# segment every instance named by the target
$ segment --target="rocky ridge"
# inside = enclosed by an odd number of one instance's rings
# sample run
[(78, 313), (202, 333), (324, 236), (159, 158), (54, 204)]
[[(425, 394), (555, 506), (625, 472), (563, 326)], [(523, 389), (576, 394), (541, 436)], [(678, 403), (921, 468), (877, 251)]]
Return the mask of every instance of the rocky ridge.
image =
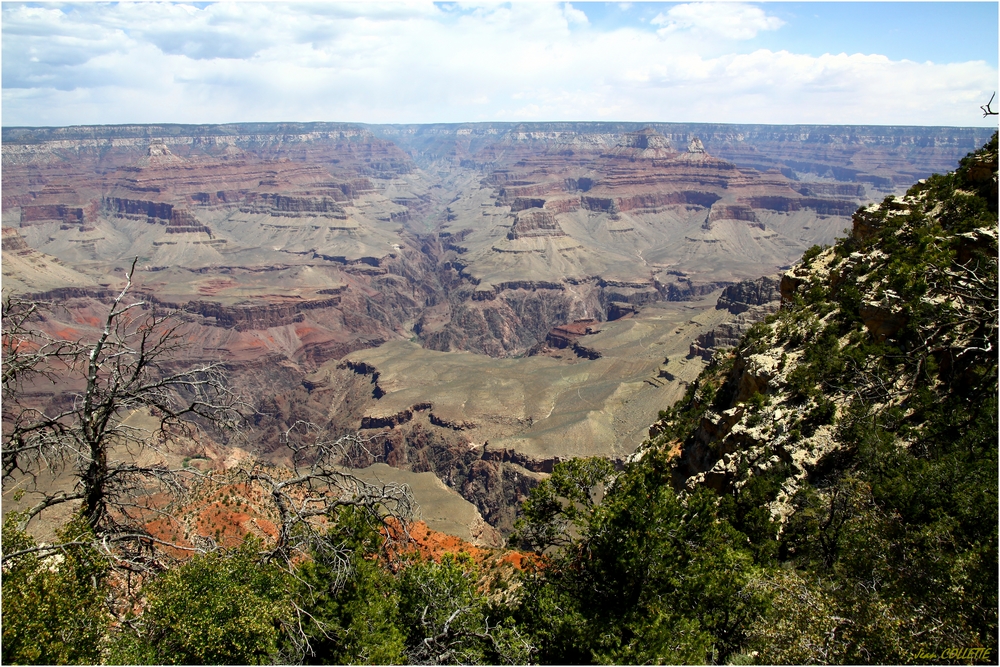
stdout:
[(977, 392), (995, 393), (997, 316), (997, 135), (984, 148), (964, 158), (957, 172), (919, 182), (903, 196), (890, 196), (855, 213), (851, 235), (829, 248), (814, 247), (780, 279), (781, 310), (752, 327), (729, 355), (719, 355), (666, 416), (652, 426), (646, 447), (674, 448), (677, 454), (673, 470), (675, 486), (691, 489), (704, 484), (723, 493), (743, 487), (753, 478), (771, 476), (781, 481), (780, 490), (770, 499), (771, 514), (781, 522), (795, 511), (796, 494), (807, 485), (818, 484), (856, 455), (850, 439), (858, 419), (878, 422), (894, 414), (892, 432), (901, 447), (917, 447), (932, 427), (938, 405), (956, 401), (963, 406)]
[(733, 125), (703, 123), (486, 123), (410, 125), (366, 125), (376, 135), (391, 140), (403, 148), (421, 165), (451, 161), (488, 169), (492, 164), (483, 148), (503, 141), (504, 146), (553, 146), (562, 151), (607, 150), (617, 146), (625, 135), (648, 128), (658, 132), (671, 147), (687, 147), (692, 137), (698, 137), (708, 152), (739, 165), (765, 171), (775, 168), (809, 188), (842, 188), (839, 193), (856, 192), (858, 186), (890, 189), (905, 188), (918, 179), (952, 169), (957, 159), (989, 140), (989, 129), (926, 127), (886, 126)]
[[(776, 167), (766, 173), (725, 160), (732, 146), (750, 147), (757, 157), (793, 148), (817, 163), (891, 146), (908, 164), (927, 160), (971, 133), (909, 128), (782, 128), (616, 124), (486, 124), (467, 126), (369, 126), (325, 123), (4, 128), (4, 224), (21, 226), (29, 245), (70, 263), (105, 272), (138, 255), (152, 268), (334, 263), (371, 276), (395, 256), (418, 247), (437, 270), (405, 273), (422, 285), (425, 311), (414, 328), (419, 338), (432, 349), (466, 349), (498, 356), (517, 355), (542, 341), (551, 327), (582, 318), (615, 319), (653, 301), (690, 298), (786, 264), (812, 242), (827, 242), (868, 194), (866, 181), (795, 180)], [(432, 180), (417, 165), (437, 165), (433, 145), (456, 147), (446, 173), (455, 194), (435, 193)], [(721, 256), (755, 258), (713, 273)], [(463, 184), (470, 173), (483, 182), (469, 190)], [(384, 280), (378, 290), (406, 288)], [(430, 293), (445, 293), (447, 306)]]

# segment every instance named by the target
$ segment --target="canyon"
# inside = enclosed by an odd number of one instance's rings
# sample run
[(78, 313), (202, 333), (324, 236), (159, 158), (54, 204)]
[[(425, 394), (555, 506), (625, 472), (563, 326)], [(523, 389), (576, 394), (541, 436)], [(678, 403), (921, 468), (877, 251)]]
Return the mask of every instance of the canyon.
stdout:
[(276, 451), (279, 434), (299, 419), (315, 423), (334, 434), (363, 431), (378, 444), (364, 463), (370, 474), (411, 482), (429, 526), (493, 545), (513, 526), (518, 502), (562, 459), (596, 455), (623, 462), (643, 440), (659, 412), (679, 399), (717, 349), (731, 344), (781, 298), (774, 275), (789, 268), (807, 248), (842, 236), (857, 208), (900, 194), (916, 180), (951, 169), (959, 158), (988, 140), (986, 129), (951, 128), (595, 123), (395, 125), (264, 123), (209, 126), (162, 125), (3, 129), (3, 292), (59, 304), (44, 324), (48, 334), (74, 340), (92, 337), (134, 258), (136, 292), (149, 308), (174, 311), (184, 343), (176, 363), (223, 361), (235, 390), (252, 399), (255, 413), (248, 440), (205, 444), (208, 459), (225, 461), (228, 449), (249, 448), (265, 457)]

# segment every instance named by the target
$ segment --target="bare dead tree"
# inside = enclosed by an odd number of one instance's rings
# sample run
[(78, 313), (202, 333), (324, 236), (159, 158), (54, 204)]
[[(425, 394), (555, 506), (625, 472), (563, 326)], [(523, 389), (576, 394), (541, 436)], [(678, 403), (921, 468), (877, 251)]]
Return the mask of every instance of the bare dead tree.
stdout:
[[(283, 433), (282, 442), (292, 455), (290, 469), (256, 460), (235, 472), (249, 486), (259, 487), (269, 498), (276, 514), (277, 538), (266, 558), (290, 563), (296, 557), (318, 552), (336, 556), (342, 548), (328, 534), (328, 528), (342, 508), (350, 507), (363, 512), (372, 523), (405, 526), (413, 511), (413, 498), (407, 486), (393, 483), (371, 484), (362, 480), (347, 467), (359, 449), (370, 449), (371, 440), (360, 435), (350, 434), (329, 440), (323, 431), (306, 422), (298, 421)], [(391, 530), (386, 533), (390, 539), (400, 531)]]
[(52, 303), (23, 299), (15, 295), (4, 295), (2, 307), (2, 356), (3, 425), (2, 474), (4, 485), (17, 473), (28, 475), (36, 473), (39, 467), (53, 468), (61, 460), (64, 453), (60, 447), (61, 424), (57, 422), (46, 428), (39, 427), (37, 410), (21, 405), (21, 398), (29, 385), (48, 382), (55, 385), (61, 371), (70, 366), (83, 352), (78, 342), (56, 339), (36, 327), (37, 321), (54, 308)]
[[(259, 459), (250, 459), (225, 477), (238, 484), (250, 494), (264, 496), (263, 511), (270, 514), (277, 531), (276, 539), (262, 544), (261, 560), (276, 563), (305, 586), (308, 595), (318, 592), (296, 575), (296, 564), (306, 558), (321, 558), (326, 565), (330, 575), (324, 586), (328, 591), (341, 589), (352, 576), (352, 553), (356, 546), (348, 543), (333, 528), (344, 510), (359, 512), (363, 521), (381, 532), (383, 552), (387, 552), (408, 540), (408, 524), (414, 509), (414, 500), (407, 485), (392, 483), (369, 483), (354, 474), (351, 467), (360, 457), (368, 462), (378, 458), (374, 451), (374, 439), (356, 433), (329, 439), (323, 430), (308, 422), (297, 421), (282, 434), (282, 444), (290, 455), (290, 466), (270, 464)], [(306, 626), (325, 635), (330, 628), (293, 601), (294, 619), (285, 626), (285, 635), (292, 647), (291, 662), (315, 653)]]
[(401, 603), (402, 611), (412, 629), (406, 643), (407, 660), (412, 664), (527, 664), (537, 649), (516, 625), (503, 619), (491, 622), (489, 597), (481, 593), (486, 581), (474, 579), (475, 569), (463, 565), (463, 560), (446, 557), (439, 567), (430, 567), (425, 564), (413, 563), (403, 575), (403, 587), (411, 590), (403, 595), (411, 600)]
[[(243, 419), (245, 404), (231, 392), (221, 363), (185, 366), (178, 360), (185, 344), (175, 313), (158, 311), (155, 301), (132, 298), (134, 261), (121, 289), (112, 300), (93, 339), (66, 340), (51, 332), (59, 326), (48, 321), (58, 309), (53, 304), (10, 296), (3, 299), (3, 400), (2, 477), (4, 490), (29, 495), (30, 504), (18, 516), (20, 531), (50, 508), (68, 504), (78, 507), (90, 528), (90, 534), (53, 544), (39, 544), (2, 554), (5, 569), (31, 553), (41, 558), (79, 548), (104, 557), (122, 584), (108, 607), (124, 623), (144, 582), (163, 569), (180, 553), (204, 553), (220, 550), (220, 544), (189, 521), (199, 499), (241, 486), (247, 497), (262, 500), (255, 510), (272, 519), (278, 535), (261, 540), (260, 561), (276, 563), (294, 578), (303, 559), (322, 557), (334, 576), (327, 586), (338, 590), (351, 576), (353, 544), (334, 529), (343, 511), (360, 512), (367, 524), (381, 529), (386, 549), (408, 539), (407, 525), (415, 503), (407, 485), (367, 483), (351, 471), (378, 458), (373, 440), (353, 434), (332, 439), (314, 425), (298, 421), (281, 435), (289, 465), (278, 465), (253, 457), (224, 473), (143, 463), (150, 448), (167, 454), (174, 442), (194, 434), (199, 426), (234, 429)], [(313, 653), (307, 626), (325, 633), (323, 623), (294, 601), (295, 616), (285, 629), (296, 660)], [(154, 519), (165, 519), (185, 533), (180, 542), (171, 542), (145, 528)], [(141, 412), (143, 427), (131, 424), (130, 417)]]
[[(196, 419), (207, 425), (232, 428), (240, 421), (241, 400), (229, 391), (221, 364), (203, 364), (175, 371), (177, 354), (183, 345), (178, 320), (141, 300), (131, 300), (135, 261), (125, 275), (125, 284), (111, 303), (96, 340), (63, 340), (44, 332), (43, 325), (53, 306), (10, 296), (3, 301), (3, 408), (2, 479), (5, 490), (14, 486), (38, 499), (22, 513), (21, 529), (47, 509), (67, 503), (78, 503), (97, 541), (133, 557), (134, 564), (147, 561), (156, 542), (143, 527), (152, 513), (162, 511), (162, 501), (153, 502), (153, 495), (164, 492), (169, 496), (182, 494), (198, 471), (139, 464), (141, 454), (149, 448), (167, 447), (179, 435), (191, 433)], [(68, 390), (68, 399), (46, 403), (39, 395), (46, 385)], [(128, 417), (140, 411), (156, 418), (152, 430), (129, 425)], [(69, 487), (53, 491), (53, 480), (66, 473), (73, 482)]]

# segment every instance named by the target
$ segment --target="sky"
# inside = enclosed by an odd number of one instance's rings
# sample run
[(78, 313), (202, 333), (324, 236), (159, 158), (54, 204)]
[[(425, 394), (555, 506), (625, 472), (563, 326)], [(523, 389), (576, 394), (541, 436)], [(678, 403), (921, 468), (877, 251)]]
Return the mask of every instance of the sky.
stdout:
[(497, 3), (411, 2), (2, 3), (2, 102), (0, 120), (5, 127), (97, 124), (316, 121), (379, 123), (439, 123), (509, 121), (597, 121), (996, 126), (996, 116), (984, 119), (980, 107), (998, 87), (998, 2), (696, 2), (692, 3), (518, 2)]

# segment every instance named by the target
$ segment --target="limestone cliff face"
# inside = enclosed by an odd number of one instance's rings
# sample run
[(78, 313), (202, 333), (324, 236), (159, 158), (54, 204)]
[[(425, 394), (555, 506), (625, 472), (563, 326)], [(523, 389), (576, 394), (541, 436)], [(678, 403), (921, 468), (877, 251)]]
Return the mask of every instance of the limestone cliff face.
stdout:
[(487, 287), (459, 283), (448, 285), (447, 300), (424, 312), (416, 321), (413, 328), (425, 348), (442, 351), (467, 350), (495, 357), (515, 356), (543, 343), (555, 328), (577, 321), (611, 321), (634, 315), (643, 306), (660, 301), (686, 301), (712, 292), (729, 283), (710, 283), (697, 285), (681, 281), (665, 283), (657, 281), (633, 282), (593, 278), (588, 280), (553, 283), (545, 281), (511, 281)]
[(743, 281), (725, 288), (719, 298), (716, 309), (725, 309), (734, 314), (739, 314), (747, 311), (754, 306), (761, 306), (780, 301), (779, 280), (774, 277), (766, 276), (755, 280)]
[(349, 154), (351, 161), (364, 164), (361, 175), (377, 177), (410, 173), (413, 163), (399, 148), (390, 142), (376, 138), (371, 132), (357, 125), (332, 123), (242, 123), (225, 125), (165, 125), (80, 126), (60, 128), (3, 128), (3, 165), (45, 164), (55, 157), (72, 157), (79, 161), (98, 161), (126, 165), (145, 158), (142, 166), (164, 162), (163, 157), (184, 159), (197, 156), (238, 157), (245, 151), (269, 160), (331, 157), (341, 162)]
[[(781, 310), (749, 329), (727, 356), (719, 355), (669, 415), (652, 426), (646, 447), (675, 447), (680, 453), (674, 463), (674, 484), (688, 489), (703, 484), (723, 492), (744, 486), (753, 476), (768, 475), (782, 479), (781, 491), (769, 502), (773, 516), (780, 521), (794, 510), (792, 499), (800, 488), (815, 481), (853, 456), (851, 430), (886, 414), (900, 415), (899, 447), (908, 447), (918, 440), (932, 406), (978, 391), (995, 392), (997, 317), (997, 135), (990, 144), (965, 159), (957, 172), (920, 182), (901, 197), (891, 197), (855, 212), (853, 233), (830, 249), (814, 248), (780, 278)], [(742, 309), (777, 296), (778, 281), (768, 279), (728, 288), (718, 306)]]
[(776, 277), (764, 277), (754, 280), (742, 281), (724, 288), (716, 304), (716, 309), (724, 309), (738, 316), (734, 321), (723, 323), (700, 335), (691, 344), (687, 358), (701, 357), (710, 362), (716, 352), (737, 346), (745, 333), (754, 325), (777, 311), (780, 304), (781, 295), (779, 289), (780, 280)]
[(561, 285), (536, 286), (528, 284), (523, 286), (509, 285), (497, 292), (491, 291), (484, 293), (490, 298), (480, 298), (477, 293), (463, 294), (472, 290), (459, 290), (451, 294), (450, 315), (444, 326), (436, 326), (430, 313), (421, 318), (414, 327), (426, 348), (436, 350), (469, 350), (497, 357), (511, 356), (525, 351), (544, 339), (553, 327), (597, 313), (603, 314), (599, 289), (581, 292), (565, 290)]
[(508, 235), (508, 239), (512, 239), (552, 236), (567, 236), (559, 225), (551, 211), (533, 208), (519, 212), (516, 216), (515, 222)]
[(2, 230), (2, 250), (7, 253), (30, 253), (32, 250), (15, 228), (10, 228), (4, 227)]
[[(498, 159), (518, 146), (549, 146), (553, 152), (613, 151), (617, 146), (633, 149), (650, 130), (660, 134), (664, 145), (682, 152), (696, 136), (707, 152), (744, 168), (749, 167), (763, 172), (773, 169), (801, 181), (801, 187), (809, 189), (809, 196), (855, 196), (859, 186), (891, 191), (911, 185), (915, 180), (952, 169), (959, 158), (987, 141), (992, 131), (987, 128), (953, 128), (888, 126), (806, 126), (663, 123), (473, 123), (457, 125), (368, 125), (367, 129), (402, 146), (418, 163), (447, 159), (476, 168), (495, 169)], [(843, 183), (816, 182), (817, 178), (838, 180)], [(502, 149), (492, 149), (499, 141), (503, 141)]]

